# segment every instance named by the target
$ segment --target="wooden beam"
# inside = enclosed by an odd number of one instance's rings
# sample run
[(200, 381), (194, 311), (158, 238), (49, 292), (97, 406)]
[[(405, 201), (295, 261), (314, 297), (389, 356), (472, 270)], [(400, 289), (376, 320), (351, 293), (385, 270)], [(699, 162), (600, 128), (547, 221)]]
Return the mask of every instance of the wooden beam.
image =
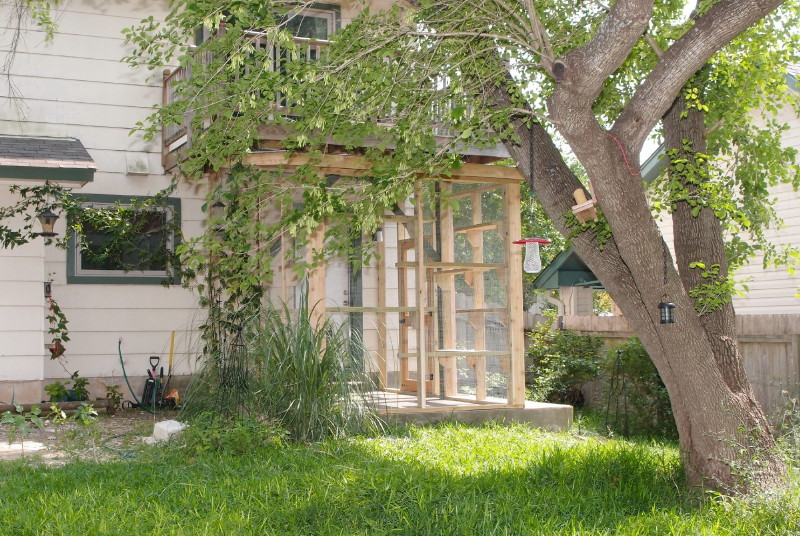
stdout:
[[(328, 307), (327, 310), (330, 313), (397, 313), (416, 312), (420, 309), (415, 306), (393, 307), (343, 307)], [(425, 312), (431, 312), (435, 309), (432, 307), (425, 307)]]
[[(472, 247), (472, 262), (477, 263), (484, 263), (484, 246), (483, 231), (477, 227), (483, 223), (482, 200), (482, 192), (477, 191), (472, 193), (472, 221), (475, 228), (467, 232), (467, 239)], [(468, 357), (467, 362), (473, 368), (476, 378), (476, 399), (481, 400), (487, 399), (487, 370), (485, 357)], [(475, 335), (475, 349), (480, 351), (486, 348), (486, 317), (479, 313), (469, 314), (469, 322), (473, 327)], [(469, 282), (473, 288), (473, 308), (482, 309), (485, 304), (485, 284), (483, 274), (473, 272)]]
[[(467, 269), (488, 270), (505, 268), (505, 264), (501, 263), (468, 263), (446, 262), (425, 262), (425, 267), (429, 269), (445, 268), (456, 269)], [(417, 263), (405, 262), (399, 262), (395, 265), (399, 268), (408, 268), (415, 267)]]
[[(263, 152), (247, 154), (243, 159), (244, 165), (253, 165), (274, 168), (291, 168), (309, 164), (318, 168), (322, 174), (332, 173), (347, 176), (362, 176), (368, 173), (372, 167), (372, 163), (362, 156), (352, 155), (340, 155), (324, 154), (317, 158), (313, 159), (307, 154), (303, 153), (275, 152)], [(518, 183), (525, 180), (516, 167), (476, 164), (464, 164), (440, 177), (423, 177), (427, 179), (434, 179), (441, 178), (458, 182), (503, 183)]]
[[(379, 311), (377, 313), (378, 348), (376, 354), (379, 369), (380, 385), (384, 388), (388, 383), (387, 352), (387, 344), (388, 338), (386, 322), (386, 302), (387, 298), (386, 285), (386, 272), (387, 264), (385, 260), (386, 252), (386, 248), (385, 241), (382, 240), (376, 243), (376, 250), (377, 260), (376, 264), (377, 278), (377, 303)], [(384, 238), (386, 235), (386, 231), (384, 228), (383, 232)]]
[(454, 192), (448, 195), (447, 199), (457, 199), (463, 197), (469, 197), (475, 194), (480, 194), (491, 191), (497, 190), (499, 187), (495, 184), (490, 184), (483, 186), (461, 190), (457, 192)]
[[(510, 356), (512, 352), (506, 351), (482, 350), (448, 349), (443, 349), (441, 350), (429, 350), (426, 354), (436, 357), (452, 357), (465, 356), (470, 357), (503, 356)], [(397, 354), (402, 358), (415, 357), (419, 354), (413, 352), (403, 353)]]

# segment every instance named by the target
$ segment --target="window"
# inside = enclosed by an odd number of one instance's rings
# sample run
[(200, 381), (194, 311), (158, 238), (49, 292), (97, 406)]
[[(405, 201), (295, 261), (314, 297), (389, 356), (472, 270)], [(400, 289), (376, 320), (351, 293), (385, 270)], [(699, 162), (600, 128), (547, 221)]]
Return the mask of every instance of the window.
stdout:
[[(173, 221), (180, 222), (180, 199), (169, 198), (164, 206), (148, 208), (130, 214), (130, 224), (137, 234), (131, 239), (118, 243), (114, 241), (109, 231), (86, 225), (82, 238), (70, 237), (67, 255), (67, 283), (159, 284), (176, 276), (168, 271), (169, 258), (178, 240), (171, 225)], [(126, 207), (125, 201), (148, 199), (143, 197), (127, 196), (87, 195), (85, 205), (99, 209), (115, 207), (119, 203)]]
[[(338, 27), (338, 6), (324, 6), (316, 3), (317, 7), (304, 9), (294, 14), (287, 16), (286, 27), (295, 37), (308, 38), (322, 40), (328, 40)], [(333, 7), (337, 9), (329, 9)]]

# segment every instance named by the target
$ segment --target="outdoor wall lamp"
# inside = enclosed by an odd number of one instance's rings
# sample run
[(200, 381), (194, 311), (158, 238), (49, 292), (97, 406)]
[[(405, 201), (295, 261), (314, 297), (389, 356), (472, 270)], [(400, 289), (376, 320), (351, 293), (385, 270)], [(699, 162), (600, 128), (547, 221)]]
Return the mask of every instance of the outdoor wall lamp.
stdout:
[(54, 232), (54, 227), (59, 217), (52, 211), (50, 207), (47, 207), (44, 211), (37, 216), (42, 228), (42, 232), (38, 233), (38, 236), (49, 238), (57, 236), (57, 233)]
[[(226, 205), (221, 201), (217, 200), (210, 206), (209, 215), (213, 220), (221, 221), (225, 215), (225, 209)], [(224, 228), (221, 223), (218, 223), (213, 226), (212, 230), (216, 232), (221, 232)]]
[(677, 304), (670, 302), (662, 302), (657, 305), (660, 311), (660, 323), (663, 324), (674, 323), (675, 321), (674, 310)]

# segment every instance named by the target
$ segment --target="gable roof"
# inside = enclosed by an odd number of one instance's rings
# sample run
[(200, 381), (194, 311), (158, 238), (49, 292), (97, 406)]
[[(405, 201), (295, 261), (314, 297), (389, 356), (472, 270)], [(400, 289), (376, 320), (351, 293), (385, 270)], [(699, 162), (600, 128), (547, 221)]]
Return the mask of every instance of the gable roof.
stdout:
[(602, 284), (594, 274), (571, 247), (557, 255), (537, 277), (533, 283), (535, 289), (557, 289), (563, 286), (569, 286), (586, 287), (600, 290), (604, 288)]

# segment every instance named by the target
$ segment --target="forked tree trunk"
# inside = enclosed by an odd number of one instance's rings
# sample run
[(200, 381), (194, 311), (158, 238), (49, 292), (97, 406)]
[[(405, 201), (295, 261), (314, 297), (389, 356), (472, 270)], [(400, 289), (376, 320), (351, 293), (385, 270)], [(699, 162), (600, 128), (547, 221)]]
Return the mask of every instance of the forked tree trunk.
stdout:
[[(686, 292), (650, 211), (640, 179), (625, 159), (619, 145), (598, 127), (579, 134), (569, 140), (573, 148), (583, 148), (582, 160), (593, 172), (594, 186), (614, 235), (601, 250), (591, 231), (581, 233), (572, 241), (576, 251), (599, 278), (642, 341), (667, 387), (677, 425), (688, 478), (692, 484), (725, 491), (746, 491), (752, 485), (769, 487), (781, 482), (785, 471), (763, 413), (754, 399), (748, 383), (743, 379), (739, 355), (721, 354), (715, 350), (736, 345), (735, 339), (723, 340), (707, 332), (700, 317), (693, 310), (693, 302)], [(574, 203), (570, 192), (581, 185), (566, 165), (547, 132), (537, 124), (531, 131), (520, 122), (516, 128), (522, 142), (505, 144), (523, 172), (530, 180), (531, 188), (561, 232), (569, 235), (564, 216)], [(661, 325), (658, 304), (665, 300), (676, 302), (676, 323)], [(732, 327), (732, 308), (726, 308), (724, 315)], [(732, 389), (725, 378), (737, 378)]]

